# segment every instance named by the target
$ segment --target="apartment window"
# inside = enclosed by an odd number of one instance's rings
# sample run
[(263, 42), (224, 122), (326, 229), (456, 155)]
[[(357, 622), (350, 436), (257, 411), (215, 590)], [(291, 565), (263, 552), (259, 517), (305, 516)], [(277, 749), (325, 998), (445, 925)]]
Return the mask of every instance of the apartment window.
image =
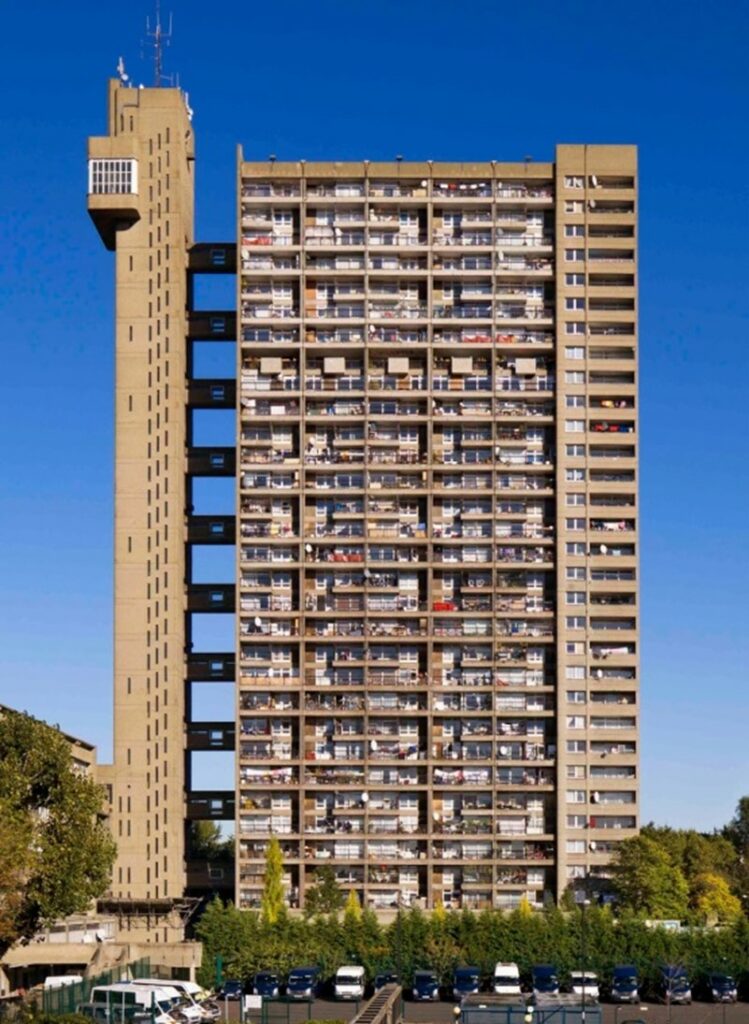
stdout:
[(566, 629), (585, 629), (586, 619), (584, 616), (570, 616), (566, 618)]
[(577, 444), (570, 444), (566, 446), (566, 453), (568, 458), (581, 458), (585, 456), (585, 446)]
[(573, 789), (568, 789), (566, 792), (566, 803), (586, 803), (586, 794), (585, 790)]
[(585, 494), (579, 493), (567, 493), (565, 500), (566, 506), (585, 506), (586, 503)]
[(574, 287), (582, 287), (585, 283), (585, 275), (578, 273), (567, 273), (565, 276), (565, 282), (567, 286)]
[(580, 200), (565, 200), (565, 212), (570, 213), (583, 213), (583, 202)]
[(88, 161), (88, 172), (89, 176), (88, 189), (89, 194), (137, 194), (138, 184), (137, 161), (133, 159), (93, 159)]
[(585, 259), (585, 250), (581, 249), (565, 249), (565, 262), (583, 262)]
[(570, 542), (566, 544), (566, 554), (573, 556), (583, 556), (586, 554), (585, 545), (579, 542)]
[(565, 643), (565, 650), (568, 655), (577, 656), (582, 656), (585, 652), (585, 646), (583, 642), (575, 641), (570, 641)]
[(567, 690), (567, 702), (575, 704), (586, 704), (586, 692), (583, 690)]
[(568, 854), (584, 854), (585, 852), (586, 845), (584, 840), (567, 840), (565, 848)]
[(571, 408), (581, 408), (585, 407), (585, 397), (581, 395), (566, 395), (566, 407)]
[(568, 739), (566, 742), (566, 752), (572, 754), (585, 754), (587, 750), (587, 743), (585, 740), (577, 739)]
[(565, 432), (585, 432), (585, 420), (565, 420)]
[(570, 360), (581, 360), (585, 358), (585, 351), (584, 347), (574, 346), (565, 346), (565, 357)]
[(565, 597), (567, 605), (585, 605), (586, 601), (586, 595), (584, 591), (567, 591)]
[(582, 189), (584, 186), (584, 176), (565, 176), (564, 181), (565, 188), (576, 188)]
[(583, 371), (565, 371), (565, 382), (568, 384), (576, 384), (583, 385), (585, 382), (585, 375)]
[(565, 301), (565, 310), (585, 310), (585, 298), (572, 298), (568, 297)]
[(571, 224), (567, 224), (565, 227), (565, 237), (581, 237), (585, 235), (585, 230), (583, 225)]
[(573, 482), (585, 481), (586, 473), (584, 469), (572, 468), (567, 468), (565, 471), (565, 480)]
[(586, 868), (582, 865), (569, 865), (566, 870), (566, 875), (568, 879), (578, 879), (586, 877)]
[(566, 769), (566, 779), (583, 780), (586, 778), (586, 767), (583, 765), (568, 765)]
[(565, 324), (565, 333), (568, 335), (584, 335), (586, 332), (585, 323), (578, 321), (572, 321)]
[(565, 678), (570, 679), (585, 679), (585, 670), (584, 666), (566, 666), (565, 671)]
[(577, 829), (583, 829), (587, 827), (587, 817), (583, 815), (567, 815), (566, 822), (568, 828)]
[(566, 528), (569, 531), (581, 531), (585, 529), (585, 518), (567, 518), (565, 522)]

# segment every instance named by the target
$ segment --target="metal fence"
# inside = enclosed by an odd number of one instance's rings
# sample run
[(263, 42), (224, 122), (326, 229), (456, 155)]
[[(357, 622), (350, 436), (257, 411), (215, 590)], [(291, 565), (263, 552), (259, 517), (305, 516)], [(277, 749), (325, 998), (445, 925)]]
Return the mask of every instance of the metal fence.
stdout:
[(125, 966), (113, 968), (91, 977), (85, 978), (79, 983), (43, 990), (38, 1004), (41, 1011), (46, 1014), (58, 1015), (75, 1013), (78, 1006), (89, 1002), (90, 993), (95, 986), (109, 985), (133, 979), (150, 977), (150, 959), (144, 958)]
[(460, 1018), (460, 1024), (524, 1024), (530, 1020), (534, 1024), (602, 1024), (602, 1011), (599, 1005), (587, 1006), (583, 1009), (579, 1004), (575, 1006), (537, 1006), (516, 1005), (483, 1007), (477, 1006), (463, 1009)]

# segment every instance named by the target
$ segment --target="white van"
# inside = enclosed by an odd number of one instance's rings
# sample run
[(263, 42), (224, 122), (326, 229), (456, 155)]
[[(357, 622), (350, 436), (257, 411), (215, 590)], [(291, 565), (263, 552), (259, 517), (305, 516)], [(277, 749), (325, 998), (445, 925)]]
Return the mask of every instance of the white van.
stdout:
[(149, 1014), (153, 1012), (155, 1024), (172, 1024), (171, 1010), (179, 1000), (180, 996), (176, 989), (165, 987), (137, 986), (129, 981), (115, 984), (95, 986), (91, 991), (88, 1005), (92, 1011), (89, 1015), (97, 1019), (102, 1016), (108, 1019), (124, 1019), (135, 1014)]
[(51, 975), (46, 977), (43, 984), (44, 990), (56, 989), (75, 984), (83, 983), (83, 976), (76, 974), (70, 974), (68, 975)]
[(364, 967), (355, 965), (341, 966), (336, 973), (334, 981), (334, 994), (336, 999), (343, 1000), (363, 1000), (366, 980)]
[(204, 995), (203, 991), (196, 983), (178, 980), (168, 980), (149, 978), (133, 979), (132, 985), (150, 989), (166, 989), (173, 992), (174, 996), (172, 1005), (176, 1009), (190, 1021), (202, 1021), (208, 1019), (209, 1015), (200, 1005), (197, 996)]
[(571, 971), (570, 975), (572, 991), (575, 995), (581, 996), (585, 995), (586, 999), (596, 1002), (600, 999), (600, 993), (597, 975), (590, 971)]
[(495, 994), (502, 995), (521, 996), (520, 977), (520, 972), (517, 964), (513, 962), (498, 962), (495, 966), (493, 978), (493, 990)]

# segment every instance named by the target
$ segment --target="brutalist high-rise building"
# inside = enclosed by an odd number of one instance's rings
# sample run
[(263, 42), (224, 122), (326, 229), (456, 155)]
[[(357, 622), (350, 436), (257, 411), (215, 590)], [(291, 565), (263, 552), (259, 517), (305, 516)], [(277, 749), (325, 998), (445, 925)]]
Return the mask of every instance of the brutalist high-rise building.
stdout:
[[(151, 913), (222, 884), (190, 861), (187, 836), (192, 819), (230, 819), (236, 832), (236, 901), (245, 908), (259, 905), (267, 840), (275, 834), (283, 849), (289, 903), (300, 907), (322, 864), (375, 910), (407, 905), (510, 908), (525, 898), (534, 907), (572, 887), (593, 896), (604, 887), (610, 855), (637, 827), (638, 759), (636, 149), (628, 145), (558, 145), (553, 162), (413, 163), (238, 162), (236, 243), (196, 243), (193, 238), (193, 130), (183, 93), (171, 88), (134, 90), (112, 82), (107, 136), (89, 142), (89, 210), (116, 263), (115, 765), (112, 772), (114, 828), (120, 851), (112, 897)], [(195, 792), (190, 783), (193, 751), (236, 750), (236, 776), (221, 791)], [(236, 273), (236, 309), (193, 311), (193, 278), (200, 273)], [(192, 444), (193, 410), (236, 408), (236, 433), (222, 448)], [(218, 681), (235, 683), (234, 721), (193, 721), (191, 694)], [(236, 379), (205, 379), (192, 373), (196, 345), (236, 341)], [(236, 477), (235, 516), (193, 507), (194, 479), (218, 475)], [(223, 651), (196, 651), (192, 631), (196, 615), (235, 614), (235, 646)], [(234, 578), (196, 581), (192, 572), (195, 545), (234, 544)]]

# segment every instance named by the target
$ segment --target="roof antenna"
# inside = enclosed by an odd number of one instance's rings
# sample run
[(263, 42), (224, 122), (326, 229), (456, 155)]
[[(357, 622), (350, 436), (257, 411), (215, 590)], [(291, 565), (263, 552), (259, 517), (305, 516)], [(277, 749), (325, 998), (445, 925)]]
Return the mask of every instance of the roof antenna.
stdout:
[(129, 75), (126, 73), (124, 59), (120, 55), (117, 66), (117, 73), (121, 84), (129, 86), (131, 85)]
[(154, 86), (159, 88), (166, 77), (163, 73), (163, 51), (165, 47), (170, 45), (172, 30), (172, 15), (169, 16), (169, 26), (167, 32), (162, 28), (160, 17), (160, 1), (156, 0), (155, 9), (155, 24), (153, 32), (150, 27), (150, 20), (147, 16), (146, 26), (147, 36), (153, 39), (154, 61)]

